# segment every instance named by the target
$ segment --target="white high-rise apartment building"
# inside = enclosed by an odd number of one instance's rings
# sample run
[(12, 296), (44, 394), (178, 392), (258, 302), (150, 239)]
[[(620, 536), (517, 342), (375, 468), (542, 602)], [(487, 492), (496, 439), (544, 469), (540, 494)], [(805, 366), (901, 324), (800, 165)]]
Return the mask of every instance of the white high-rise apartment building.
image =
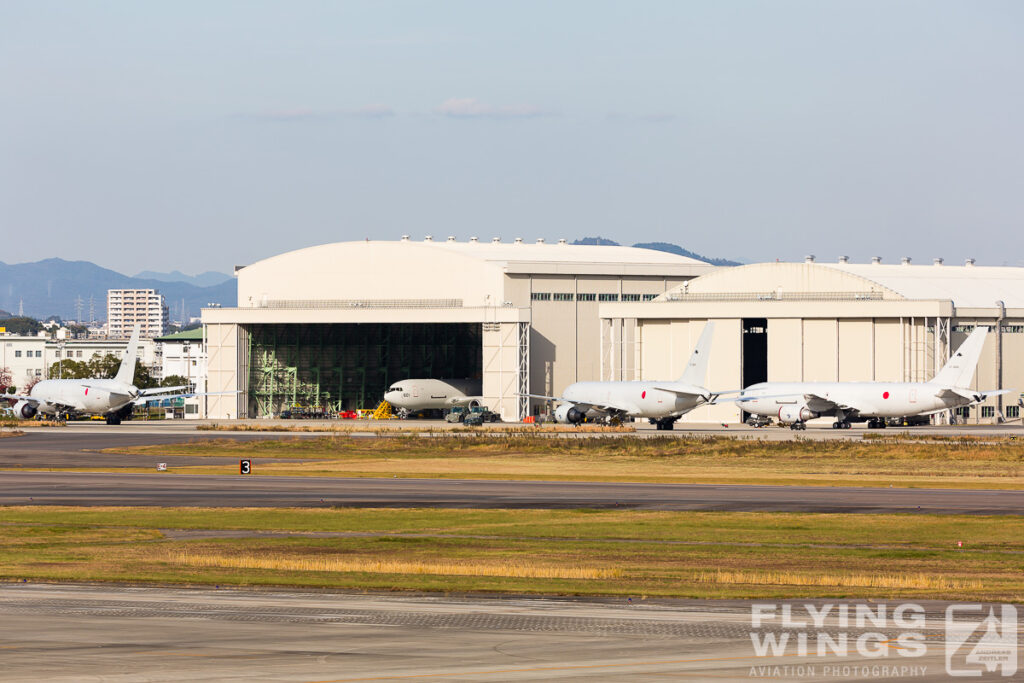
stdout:
[(164, 297), (157, 290), (151, 289), (108, 289), (107, 307), (108, 335), (113, 338), (129, 338), (137, 322), (141, 324), (140, 338), (149, 339), (165, 335), (168, 329), (168, 310), (164, 302)]

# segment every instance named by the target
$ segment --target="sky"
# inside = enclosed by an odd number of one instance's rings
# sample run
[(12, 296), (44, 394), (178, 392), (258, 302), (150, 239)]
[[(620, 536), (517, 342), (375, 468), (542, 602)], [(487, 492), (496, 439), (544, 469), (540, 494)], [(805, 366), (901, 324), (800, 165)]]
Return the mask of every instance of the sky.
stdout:
[(667, 240), (702, 254), (750, 261), (884, 257), (885, 261), (977, 258), (983, 264), (1024, 266), (1024, 3), (1012, 1), (728, 1), (313, 2), (214, 1), (138, 2), (0, 0), (0, 262), (15, 263), (53, 257), (88, 260), (130, 274), (143, 270), (223, 271), (292, 249), (334, 241), (433, 236), (569, 239), (598, 235), (624, 243)]

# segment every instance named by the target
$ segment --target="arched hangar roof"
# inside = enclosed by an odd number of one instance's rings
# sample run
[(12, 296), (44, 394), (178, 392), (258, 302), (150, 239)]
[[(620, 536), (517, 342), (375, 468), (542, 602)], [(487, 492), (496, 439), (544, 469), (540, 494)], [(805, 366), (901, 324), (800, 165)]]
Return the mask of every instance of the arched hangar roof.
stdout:
[(662, 299), (671, 300), (690, 295), (807, 295), (840, 293), (869, 295), (885, 300), (949, 300), (958, 308), (992, 308), (1001, 300), (1007, 308), (1024, 308), (1024, 268), (1016, 267), (925, 265), (902, 265), (806, 262), (802, 263), (787, 263), (773, 262), (718, 269), (708, 274), (698, 277), (663, 295)]
[(352, 241), (313, 246), (277, 255), (235, 270), (239, 283), (239, 305), (245, 306), (268, 300), (360, 299), (458, 299), (469, 305), (481, 305), (488, 295), (493, 302), (503, 296), (505, 274), (636, 275), (664, 277), (691, 277), (715, 269), (710, 264), (694, 259), (659, 251), (627, 247), (533, 243), (464, 242), (434, 240), (414, 241), (404, 239), (400, 241)]

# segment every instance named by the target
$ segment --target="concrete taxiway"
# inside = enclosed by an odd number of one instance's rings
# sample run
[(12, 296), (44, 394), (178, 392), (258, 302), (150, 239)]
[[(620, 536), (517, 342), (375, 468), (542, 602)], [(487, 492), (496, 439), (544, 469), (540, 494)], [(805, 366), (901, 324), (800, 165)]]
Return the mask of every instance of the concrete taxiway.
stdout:
[(925, 604), (923, 621), (911, 629), (889, 626), (849, 628), (831, 619), (813, 633), (852, 634), (851, 642), (869, 630), (879, 633), (873, 642), (915, 632), (927, 646), (917, 657), (898, 647), (874, 646), (875, 656), (865, 656), (852, 645), (845, 654), (799, 656), (793, 647), (780, 656), (756, 655), (750, 633), (782, 635), (782, 624), (768, 623), (752, 630), (749, 601), (681, 601), (647, 602), (622, 598), (599, 600), (372, 595), (319, 592), (152, 588), (72, 585), (0, 584), (0, 681), (164, 680), (383, 681), (391, 680), (496, 681), (585, 680), (663, 681), (667, 679), (747, 681), (758, 678), (778, 680), (949, 680), (945, 665), (943, 604)]
[(1024, 491), (1000, 490), (894, 489), (887, 488), (654, 484), (596, 482), (347, 478), (200, 475), (0, 471), (0, 505), (79, 505), (225, 507), (392, 507), (608, 509), (767, 511), (865, 513), (1024, 514)]

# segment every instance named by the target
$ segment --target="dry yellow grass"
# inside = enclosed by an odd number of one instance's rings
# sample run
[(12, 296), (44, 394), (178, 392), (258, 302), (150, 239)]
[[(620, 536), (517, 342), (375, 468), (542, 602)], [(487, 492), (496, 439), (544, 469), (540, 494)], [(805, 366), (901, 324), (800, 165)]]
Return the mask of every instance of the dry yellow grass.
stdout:
[(468, 562), (410, 561), (328, 557), (247, 556), (243, 555), (234, 556), (189, 552), (174, 552), (168, 557), (172, 563), (189, 566), (211, 568), (260, 569), (284, 571), (335, 572), (351, 572), (381, 574), (417, 574), (530, 578), (579, 579), (607, 579), (621, 576), (621, 570), (609, 568), (591, 568), (575, 566), (542, 566), (516, 563), (488, 564)]
[(817, 574), (812, 575), (787, 572), (719, 571), (698, 574), (697, 581), (701, 583), (726, 584), (766, 585), (856, 587), (896, 589), (920, 589), (961, 590), (980, 589), (983, 585), (981, 581), (973, 580), (961, 580), (922, 573), (912, 574), (871, 574), (851, 575)]

